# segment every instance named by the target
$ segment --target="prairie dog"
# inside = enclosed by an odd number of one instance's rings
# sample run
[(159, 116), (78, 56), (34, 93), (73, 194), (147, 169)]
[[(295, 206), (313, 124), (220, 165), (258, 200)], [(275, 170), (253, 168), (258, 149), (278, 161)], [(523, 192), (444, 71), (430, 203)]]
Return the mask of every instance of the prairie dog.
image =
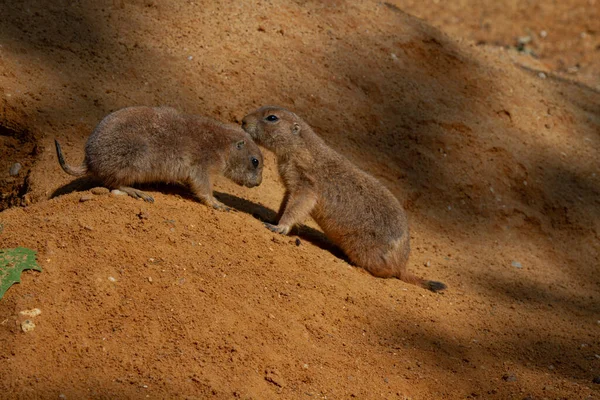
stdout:
[(59, 162), (64, 171), (75, 176), (88, 176), (94, 178), (110, 189), (119, 189), (132, 197), (154, 202), (153, 196), (130, 186), (136, 183), (157, 182), (185, 182), (201, 202), (218, 209), (228, 209), (223, 204), (214, 198), (212, 193), (211, 176), (216, 173), (222, 174), (238, 184), (253, 188), (262, 182), (263, 157), (261, 151), (248, 134), (236, 125), (222, 123), (206, 117), (184, 114), (170, 107), (148, 107), (140, 106), (120, 109), (106, 116), (97, 126), (86, 142), (84, 161), (80, 167), (66, 165), (59, 143), (55, 140), (56, 149)]
[(279, 211), (277, 225), (265, 224), (270, 230), (287, 235), (294, 225), (300, 223), (310, 215), (319, 225), (329, 239), (343, 250), (352, 262), (368, 271), (375, 276), (385, 278), (394, 277), (436, 292), (445, 289), (446, 285), (440, 282), (422, 279), (406, 271), (406, 266), (410, 253), (408, 224), (405, 212), (392, 193), (374, 178), (361, 170), (331, 148), (296, 114), (280, 107), (265, 106), (245, 116), (241, 127), (260, 145), (271, 151), (276, 155), (279, 172), (285, 187), (285, 195)]

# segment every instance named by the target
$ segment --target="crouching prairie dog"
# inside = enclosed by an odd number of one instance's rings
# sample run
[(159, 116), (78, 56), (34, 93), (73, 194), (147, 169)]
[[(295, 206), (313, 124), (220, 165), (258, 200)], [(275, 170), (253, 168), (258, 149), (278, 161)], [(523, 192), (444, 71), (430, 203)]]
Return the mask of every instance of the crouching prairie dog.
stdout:
[(278, 214), (278, 225), (265, 224), (270, 230), (287, 235), (293, 226), (312, 216), (330, 240), (342, 249), (353, 263), (365, 269), (375, 276), (385, 278), (394, 277), (433, 291), (445, 290), (446, 285), (440, 282), (422, 279), (406, 271), (410, 248), (408, 224), (405, 212), (393, 194), (374, 178), (361, 170), (331, 148), (297, 115), (281, 107), (265, 106), (244, 117), (242, 126), (258, 144), (275, 153), (279, 172), (285, 187), (285, 195)]
[(221, 123), (206, 117), (184, 114), (170, 107), (145, 107), (141, 106), (121, 109), (110, 114), (101, 121), (89, 137), (85, 146), (85, 156), (82, 166), (74, 167), (66, 164), (59, 143), (55, 140), (58, 159), (63, 171), (75, 176), (88, 176), (97, 180), (110, 189), (119, 189), (132, 197), (154, 202), (153, 196), (130, 186), (134, 184), (150, 182), (181, 182), (187, 184), (200, 201), (217, 209), (228, 209), (212, 195), (211, 175), (220, 173), (240, 185), (251, 187), (259, 185), (262, 180), (263, 158), (261, 151), (248, 134), (237, 125)]

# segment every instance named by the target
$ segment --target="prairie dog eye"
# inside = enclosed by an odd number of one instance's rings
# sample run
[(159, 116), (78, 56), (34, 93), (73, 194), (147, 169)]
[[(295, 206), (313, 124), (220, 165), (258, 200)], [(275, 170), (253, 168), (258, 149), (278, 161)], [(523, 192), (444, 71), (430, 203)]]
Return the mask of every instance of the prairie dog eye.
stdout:
[(279, 118), (275, 115), (270, 115), (265, 118), (265, 119), (270, 122), (274, 122), (279, 120)]
[(252, 165), (253, 165), (255, 169), (256, 168), (259, 166), (259, 160), (257, 158), (253, 157), (251, 159)]

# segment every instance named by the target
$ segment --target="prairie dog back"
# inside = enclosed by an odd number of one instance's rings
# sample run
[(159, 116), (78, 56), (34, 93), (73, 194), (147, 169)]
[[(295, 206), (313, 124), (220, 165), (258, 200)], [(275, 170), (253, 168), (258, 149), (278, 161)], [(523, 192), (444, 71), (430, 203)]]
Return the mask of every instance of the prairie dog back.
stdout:
[(277, 158), (278, 168), (286, 190), (279, 213), (278, 225), (265, 224), (274, 232), (288, 234), (293, 226), (311, 215), (323, 230), (327, 237), (344, 251), (350, 260), (376, 276), (385, 278), (394, 277), (434, 291), (444, 290), (446, 286), (440, 282), (425, 280), (407, 272), (406, 267), (410, 252), (408, 223), (405, 211), (390, 191), (374, 178), (354, 165), (347, 159), (333, 150), (314, 132), (310, 126), (294, 113), (279, 107), (265, 106), (244, 117), (242, 126), (258, 144), (274, 152)]
[(238, 184), (250, 187), (258, 186), (262, 180), (262, 153), (246, 132), (232, 124), (224, 124), (210, 118), (180, 113), (171, 107), (131, 107), (112, 112), (100, 122), (89, 137), (85, 146), (85, 157), (81, 167), (71, 167), (64, 162), (60, 145), (56, 142), (59, 161), (65, 172), (93, 177), (109, 188), (123, 190), (133, 197), (153, 201), (151, 196), (130, 186), (137, 183), (152, 182), (186, 182), (201, 201), (216, 208), (225, 207), (212, 196), (211, 175), (217, 173), (224, 175)]

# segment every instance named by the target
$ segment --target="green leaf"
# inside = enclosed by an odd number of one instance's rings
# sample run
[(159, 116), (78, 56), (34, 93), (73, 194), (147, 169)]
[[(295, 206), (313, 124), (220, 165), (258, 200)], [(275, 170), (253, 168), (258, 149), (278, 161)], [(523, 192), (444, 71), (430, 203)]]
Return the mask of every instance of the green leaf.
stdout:
[(20, 282), (20, 278), (22, 271), (31, 269), (42, 272), (41, 267), (37, 265), (36, 258), (36, 250), (20, 247), (19, 248), (9, 249), (0, 249), (0, 300), (6, 291), (15, 283)]

